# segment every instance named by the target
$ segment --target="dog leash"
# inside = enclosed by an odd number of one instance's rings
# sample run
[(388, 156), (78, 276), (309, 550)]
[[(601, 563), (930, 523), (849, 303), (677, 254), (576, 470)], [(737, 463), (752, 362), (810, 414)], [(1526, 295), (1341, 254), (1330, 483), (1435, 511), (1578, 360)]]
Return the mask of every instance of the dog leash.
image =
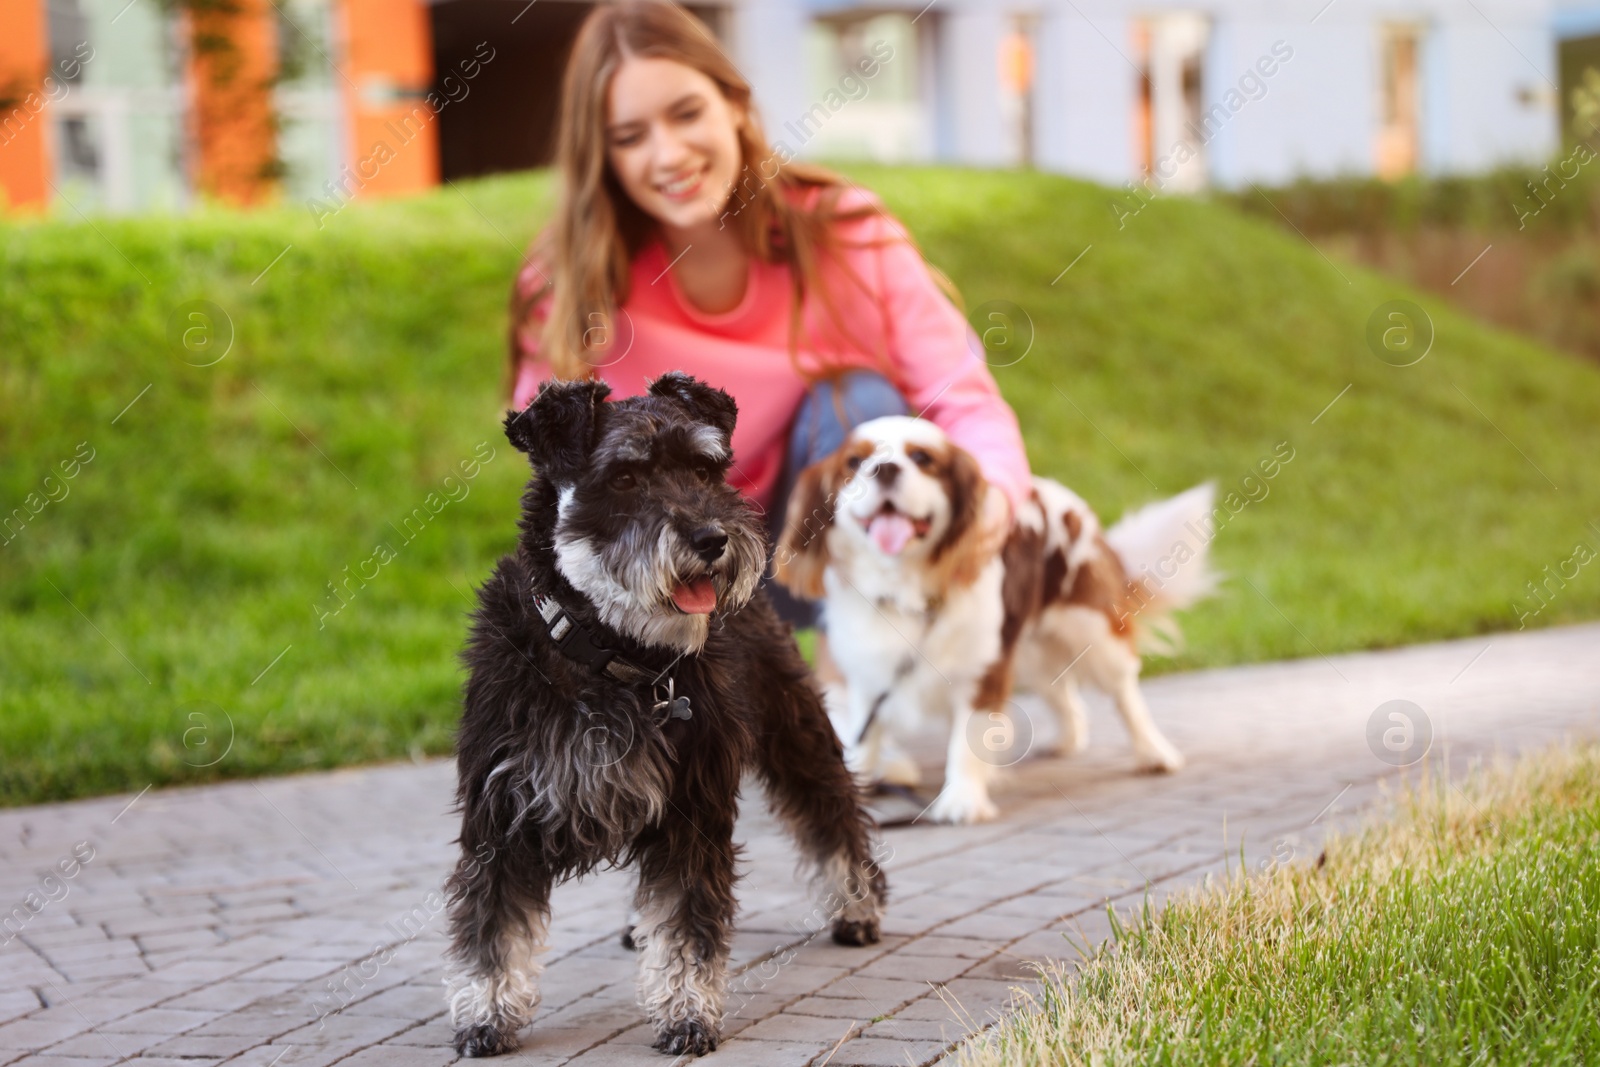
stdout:
[(652, 711), (664, 713), (662, 722), (672, 719), (689, 720), (692, 716), (689, 696), (675, 693), (675, 679), (668, 676), (663, 686), (662, 679), (678, 660), (659, 672), (652, 672), (634, 663), (616, 651), (600, 645), (593, 637), (554, 596), (531, 589), (532, 602), (552, 642), (562, 654), (597, 673), (625, 685), (650, 685), (653, 700)]
[[(899, 663), (888, 685), (874, 700), (857, 738), (856, 746), (863, 744), (883, 705), (891, 693), (906, 677), (912, 669), (918, 648), (914, 644), (911, 650)], [(931, 599), (924, 611), (923, 628), (917, 644), (925, 640), (944, 605), (943, 596)], [(879, 598), (880, 605), (884, 603), (884, 598)]]
[(875, 721), (883, 704), (895, 688), (909, 673), (914, 664), (914, 656), (909, 654), (900, 661), (889, 684), (874, 700), (856, 741), (857, 748), (862, 744)]

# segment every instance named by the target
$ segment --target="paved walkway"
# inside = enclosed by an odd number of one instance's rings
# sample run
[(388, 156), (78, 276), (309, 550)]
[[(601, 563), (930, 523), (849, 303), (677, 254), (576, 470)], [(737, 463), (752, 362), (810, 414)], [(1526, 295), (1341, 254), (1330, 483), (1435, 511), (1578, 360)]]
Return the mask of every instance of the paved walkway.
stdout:
[[(1128, 907), (1241, 862), (1251, 866), (1314, 854), (1320, 832), (1364, 805), (1397, 770), (1382, 743), (1387, 711), (1369, 732), (1376, 708), (1396, 698), (1415, 702), (1432, 732), (1432, 761), (1600, 733), (1600, 625), (1569, 629), (1159, 678), (1146, 687), (1157, 720), (1189, 758), (1189, 769), (1171, 779), (1134, 776), (1121, 727), (1096, 705), (1090, 752), (1071, 761), (1027, 759), (997, 793), (1002, 820), (976, 829), (915, 825), (885, 831), (893, 897), (881, 946), (845, 950), (811, 934), (818, 924), (787, 844), (752, 798), (739, 835), (748, 845), (727, 1041), (704, 1064), (898, 1065), (935, 1063), (1033, 979), (1027, 960), (1074, 958), (1068, 937), (1101, 939), (1106, 899)], [(450, 863), (452, 765), (438, 761), (110, 798), (0, 812), (0, 901), (8, 911), (34, 891), (48, 901), (0, 951), (0, 1063), (237, 1065), (433, 1067), (453, 1061), (441, 987), (443, 924), (434, 895)], [(663, 1066), (633, 999), (634, 959), (616, 943), (631, 888), (615, 871), (556, 891), (543, 1008), (511, 1063)], [(45, 880), (62, 860), (74, 878)]]

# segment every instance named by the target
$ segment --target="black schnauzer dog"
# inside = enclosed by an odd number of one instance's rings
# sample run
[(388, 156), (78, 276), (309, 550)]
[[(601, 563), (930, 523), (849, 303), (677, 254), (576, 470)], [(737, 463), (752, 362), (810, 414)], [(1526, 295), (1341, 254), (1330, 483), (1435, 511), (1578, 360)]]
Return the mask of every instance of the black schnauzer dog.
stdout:
[(703, 1054), (718, 1044), (735, 907), (735, 822), (741, 773), (750, 768), (764, 782), (772, 807), (819, 870), (836, 941), (847, 945), (877, 942), (886, 882), (871, 852), (872, 831), (813, 682), (789, 632), (758, 589), (766, 554), (763, 525), (754, 509), (725, 481), (737, 408), (728, 394), (677, 372), (654, 381), (647, 395), (607, 403), (608, 386), (592, 381), (547, 384), (524, 412), (507, 415), (506, 434), (535, 470), (523, 497), (519, 544), (481, 589), (464, 661), (470, 671), (457, 743), (462, 857), (447, 883), (451, 937), (447, 986), (458, 1053), (486, 1057), (517, 1048), (517, 1033), (535, 1011), (552, 884), (611, 864), (639, 867), (633, 940), (641, 953), (640, 997), (663, 1052)]

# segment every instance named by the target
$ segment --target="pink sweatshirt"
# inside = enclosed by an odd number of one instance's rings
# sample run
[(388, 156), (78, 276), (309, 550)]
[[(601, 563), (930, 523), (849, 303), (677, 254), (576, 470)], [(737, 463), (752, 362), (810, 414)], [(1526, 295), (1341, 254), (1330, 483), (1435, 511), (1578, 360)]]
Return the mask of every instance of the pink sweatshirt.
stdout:
[[(807, 293), (799, 350), (800, 365), (813, 374), (837, 367), (874, 369), (886, 375), (908, 401), (911, 411), (934, 422), (976, 458), (988, 479), (1011, 499), (1014, 515), (1031, 491), (1029, 468), (1016, 417), (999, 393), (968, 325), (937, 284), (900, 225), (880, 209), (863, 220), (840, 223), (841, 252), (824, 260), (822, 281), (837, 303), (837, 319), (824, 310), (816, 293)], [(637, 255), (631, 269), (631, 293), (619, 312), (609, 347), (596, 354), (596, 371), (618, 397), (643, 393), (651, 380), (672, 369), (690, 373), (731, 393), (739, 407), (730, 483), (768, 507), (782, 471), (790, 426), (809, 385), (790, 357), (789, 339), (792, 292), (789, 267), (751, 260), (745, 294), (737, 307), (721, 314), (706, 314), (689, 303), (675, 283), (663, 245), (654, 241)], [(512, 401), (519, 410), (529, 402), (550, 368), (537, 358), (538, 323), (529, 321), (518, 330), (517, 343), (522, 355)], [(517, 279), (520, 292), (536, 291), (544, 279), (537, 266), (529, 264)], [(839, 198), (841, 211), (878, 201), (853, 188)], [(866, 353), (839, 335), (835, 322), (845, 323), (866, 345)], [(842, 258), (860, 279), (858, 284), (840, 267)], [(548, 302), (534, 308), (541, 320)]]

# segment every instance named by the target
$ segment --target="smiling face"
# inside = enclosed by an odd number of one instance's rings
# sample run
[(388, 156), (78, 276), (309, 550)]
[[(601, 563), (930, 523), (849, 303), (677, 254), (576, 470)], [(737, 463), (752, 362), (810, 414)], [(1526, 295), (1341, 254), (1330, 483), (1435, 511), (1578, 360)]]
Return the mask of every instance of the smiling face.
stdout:
[(778, 580), (797, 594), (815, 599), (824, 595), (823, 572), (831, 565), (904, 566), (939, 586), (970, 581), (981, 558), (977, 551), (980, 511), (987, 485), (972, 455), (952, 444), (938, 426), (923, 420), (894, 415), (857, 425), (839, 451), (804, 471), (789, 506), (784, 533), (775, 557)]
[(743, 111), (725, 97), (714, 80), (692, 67), (669, 59), (626, 55), (612, 78), (607, 97), (606, 141), (608, 162), (621, 187), (640, 209), (671, 231), (687, 232), (717, 221), (727, 203), (743, 164), (737, 131), (745, 119)]
[(924, 556), (949, 527), (952, 519), (952, 495), (948, 483), (953, 454), (942, 432), (929, 422), (899, 416), (866, 422), (853, 433), (843, 461), (845, 480), (839, 492), (843, 525), (849, 537), (862, 536), (884, 556)]

